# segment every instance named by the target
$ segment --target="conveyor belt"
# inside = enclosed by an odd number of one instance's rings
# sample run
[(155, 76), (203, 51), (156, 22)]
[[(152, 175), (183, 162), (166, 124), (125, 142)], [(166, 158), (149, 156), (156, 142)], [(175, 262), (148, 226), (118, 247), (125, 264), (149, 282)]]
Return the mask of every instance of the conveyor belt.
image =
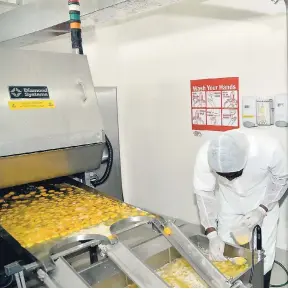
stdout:
[[(0, 196), (5, 200), (1, 204), (6, 204), (0, 212), (0, 218), (6, 226), (7, 216), (20, 205), (19, 212), (24, 219), (28, 217), (32, 204), (41, 204), (41, 211), (34, 216), (42, 216), (41, 228), (49, 221), (54, 220), (53, 225), (57, 231), (58, 226), (65, 220), (65, 214), (75, 219), (69, 219), (67, 223), (75, 225), (78, 219), (83, 220), (82, 216), (88, 216), (89, 222), (85, 217), (82, 225), (75, 230), (69, 231), (57, 238), (46, 239), (40, 240), (39, 244), (28, 246), (27, 251), (36, 261), (40, 261), (48, 271), (54, 274), (60, 274), (59, 278), (54, 277), (58, 282), (62, 275), (57, 270), (59, 262), (67, 269), (61, 262), (62, 254), (69, 256), (64, 252), (77, 251), (64, 247), (78, 241), (90, 241), (79, 237), (91, 235), (90, 240), (99, 240), (92, 235), (99, 234), (99, 223), (108, 228), (113, 223), (127, 216), (148, 215), (147, 213), (106, 196), (89, 187), (68, 178), (59, 179), (0, 191)], [(106, 238), (107, 255), (129, 278), (142, 287), (168, 287), (156, 274), (155, 268), (151, 270), (149, 265), (144, 262), (148, 256), (148, 252), (153, 248), (160, 252), (163, 246), (157, 236), (157, 244), (151, 247), (142, 242), (141, 246), (145, 256), (140, 258), (138, 254), (134, 254), (132, 249), (121, 242), (121, 235), (128, 233), (129, 224), (131, 220), (131, 232), (142, 226), (149, 226), (152, 232), (151, 223), (161, 232), (174, 247), (188, 262), (205, 282), (212, 287), (230, 287), (235, 279), (227, 280), (198, 250), (197, 244), (190, 239), (171, 221), (159, 218), (137, 218), (124, 219), (116, 224), (112, 228), (125, 224), (124, 228), (116, 229), (115, 235), (120, 235), (120, 243), (113, 241), (113, 246)], [(26, 250), (11, 237), (17, 227), (17, 222), (12, 223), (10, 229), (12, 229), (7, 235), (16, 244), (18, 249)], [(51, 215), (51, 204), (57, 204), (61, 209), (58, 215)], [(56, 244), (65, 245), (58, 253)], [(100, 212), (95, 220), (90, 217)], [(166, 234), (165, 228), (170, 228), (170, 234)], [(47, 214), (47, 220), (45, 214), (43, 215), (44, 210)], [(53, 255), (58, 257), (53, 259)]]
[(147, 215), (147, 213), (118, 201), (105, 195), (70, 178), (60, 178), (39, 183), (26, 185), (2, 190), (0, 192), (0, 222), (4, 229), (2, 232), (16, 250), (22, 250), (26, 248), (28, 252), (38, 260), (42, 260), (49, 256), (51, 247), (58, 242), (74, 234), (80, 234), (84, 228), (86, 233), (100, 233), (96, 230), (102, 230), (101, 235), (110, 234), (109, 230), (109, 226), (120, 219), (138, 215)]

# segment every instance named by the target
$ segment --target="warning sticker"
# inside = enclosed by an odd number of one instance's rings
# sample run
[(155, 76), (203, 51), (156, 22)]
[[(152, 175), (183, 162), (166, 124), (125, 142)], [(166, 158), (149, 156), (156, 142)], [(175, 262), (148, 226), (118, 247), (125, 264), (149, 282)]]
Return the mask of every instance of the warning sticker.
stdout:
[(15, 110), (32, 109), (51, 108), (55, 108), (55, 104), (54, 101), (50, 100), (32, 100), (30, 101), (10, 101), (8, 102), (10, 110)]
[(232, 129), (239, 128), (239, 77), (229, 77), (227, 78), (204, 79), (196, 80), (191, 80), (191, 103), (192, 125), (193, 130), (227, 131)]

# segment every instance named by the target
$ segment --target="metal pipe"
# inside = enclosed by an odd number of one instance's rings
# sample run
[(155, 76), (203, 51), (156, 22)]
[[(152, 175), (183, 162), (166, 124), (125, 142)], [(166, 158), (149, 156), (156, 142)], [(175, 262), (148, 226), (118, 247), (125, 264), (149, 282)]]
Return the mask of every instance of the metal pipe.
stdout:
[(71, 34), (72, 48), (74, 53), (83, 55), (82, 36), (81, 24), (80, 5), (80, 0), (68, 0), (69, 11), (70, 19), (70, 26)]
[(19, 273), (17, 273), (13, 276), (15, 276), (16, 283), (18, 288), (22, 288), (20, 278)]
[(20, 273), (19, 271), (19, 274), (20, 280), (22, 284), (22, 288), (26, 288), (26, 285), (24, 275), (22, 270)]

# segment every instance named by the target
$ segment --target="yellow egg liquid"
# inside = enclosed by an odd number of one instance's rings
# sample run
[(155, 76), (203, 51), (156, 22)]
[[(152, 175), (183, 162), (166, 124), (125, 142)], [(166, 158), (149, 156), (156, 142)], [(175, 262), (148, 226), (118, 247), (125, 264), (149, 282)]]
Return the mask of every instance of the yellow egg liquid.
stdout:
[(234, 278), (241, 274), (243, 272), (248, 269), (249, 265), (247, 263), (243, 264), (244, 262), (243, 260), (239, 261), (240, 264), (238, 265), (228, 260), (226, 261), (213, 262), (214, 266), (227, 278)]
[[(67, 184), (61, 184), (52, 189), (41, 186), (26, 194), (13, 192), (6, 194), (6, 198), (0, 199), (0, 223), (4, 229), (8, 231), (23, 247), (28, 248), (41, 243), (54, 239), (67, 236), (86, 228), (102, 225), (108, 226), (124, 218), (142, 215), (148, 215), (148, 213), (123, 203), (110, 199), (98, 194), (94, 194), (79, 188), (71, 186)], [(106, 230), (108, 235), (110, 234), (109, 230)]]
[(237, 243), (240, 245), (244, 245), (248, 243), (249, 243), (250, 239), (248, 236), (237, 236), (237, 238), (235, 238)]
[[(182, 258), (178, 258), (172, 262), (165, 265), (156, 271), (159, 276), (172, 288), (207, 288), (207, 285), (195, 271), (186, 260)], [(220, 262), (213, 262), (214, 265), (227, 279), (236, 277), (243, 272), (248, 268), (248, 264), (242, 265), (237, 265), (229, 261), (222, 261)], [(137, 288), (136, 284), (129, 284), (127, 288)], [(242, 258), (243, 263), (247, 259)]]

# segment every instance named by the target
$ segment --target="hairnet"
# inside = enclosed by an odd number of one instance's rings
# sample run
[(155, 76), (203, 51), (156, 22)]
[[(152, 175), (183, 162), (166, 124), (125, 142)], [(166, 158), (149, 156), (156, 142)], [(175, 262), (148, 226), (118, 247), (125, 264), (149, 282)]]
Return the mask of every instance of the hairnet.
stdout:
[(247, 160), (249, 147), (249, 143), (246, 135), (237, 130), (233, 130), (224, 133), (219, 136), (211, 141), (208, 150), (208, 161), (210, 168), (218, 172), (223, 173), (227, 173), (236, 172), (241, 170), (245, 167)]

